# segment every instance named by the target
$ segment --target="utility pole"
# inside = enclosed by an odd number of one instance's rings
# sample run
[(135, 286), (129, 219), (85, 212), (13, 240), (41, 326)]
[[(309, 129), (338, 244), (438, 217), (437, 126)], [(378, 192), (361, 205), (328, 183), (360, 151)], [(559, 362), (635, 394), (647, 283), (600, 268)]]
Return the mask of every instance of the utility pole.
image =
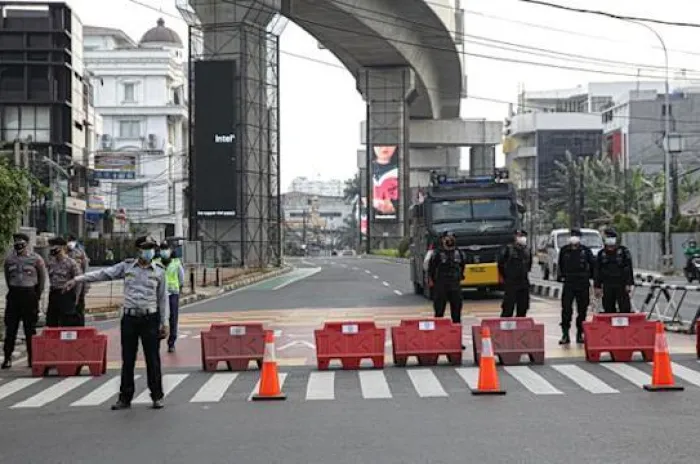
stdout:
[(585, 200), (584, 171), (584, 163), (582, 158), (579, 169), (579, 225), (581, 228), (585, 227), (585, 214), (584, 212)]

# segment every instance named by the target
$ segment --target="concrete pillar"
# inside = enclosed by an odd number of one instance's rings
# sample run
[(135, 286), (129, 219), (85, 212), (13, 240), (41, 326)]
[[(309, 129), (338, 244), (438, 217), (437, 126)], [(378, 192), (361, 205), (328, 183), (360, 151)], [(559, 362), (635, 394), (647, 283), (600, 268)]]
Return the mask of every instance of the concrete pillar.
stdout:
[(491, 145), (475, 145), (470, 147), (470, 161), (469, 165), (470, 175), (475, 176), (481, 176), (490, 175), (494, 172), (495, 166), (495, 146)]
[[(281, 8), (281, 0), (256, 0), (229, 2), (205, 0), (189, 0), (202, 24), (203, 45), (202, 54), (195, 59), (222, 60), (235, 60), (238, 82), (232, 82), (236, 87), (236, 104), (239, 108), (236, 132), (237, 173), (232, 173), (238, 192), (237, 219), (215, 219), (199, 220), (199, 235), (204, 244), (204, 261), (209, 263), (241, 265), (247, 267), (255, 267), (267, 265), (273, 248), (269, 242), (269, 225), (270, 183), (269, 143), (268, 84), (274, 76), (268, 76), (268, 34), (266, 27)], [(195, 191), (203, 187), (195, 185)]]
[(367, 103), (367, 112), (369, 128), (364, 142), (370, 149), (372, 164), (370, 178), (377, 179), (382, 170), (382, 165), (374, 162), (376, 152), (380, 146), (391, 146), (397, 149), (388, 166), (395, 164), (398, 171), (399, 196), (397, 201), (392, 201), (395, 211), (391, 213), (382, 213), (374, 207), (373, 188), (369, 193), (370, 205), (369, 232), (372, 248), (395, 247), (403, 236), (408, 234), (408, 212), (411, 201), (409, 186), (409, 156), (407, 156), (409, 144), (408, 107), (416, 95), (415, 74), (410, 67), (375, 67), (362, 69), (357, 75), (357, 87)]

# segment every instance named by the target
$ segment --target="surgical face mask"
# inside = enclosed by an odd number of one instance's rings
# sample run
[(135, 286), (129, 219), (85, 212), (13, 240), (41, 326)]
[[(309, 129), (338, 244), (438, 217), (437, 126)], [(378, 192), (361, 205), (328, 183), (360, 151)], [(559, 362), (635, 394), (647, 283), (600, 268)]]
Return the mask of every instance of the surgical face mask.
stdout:
[(521, 236), (520, 236), (516, 238), (516, 242), (520, 245), (525, 246), (527, 243), (527, 237)]
[(171, 250), (167, 249), (163, 249), (165, 250), (161, 250), (160, 253), (161, 258), (165, 259), (169, 259), (171, 256)]
[(68, 248), (72, 250), (76, 247), (76, 243), (75, 241), (71, 241), (69, 242), (68, 243)]
[(605, 246), (615, 246), (617, 242), (617, 239), (614, 237), (606, 237), (604, 241)]
[(143, 249), (145, 250), (140, 250), (139, 256), (142, 260), (146, 261), (150, 261), (154, 258), (155, 252), (155, 250), (151, 249)]
[(580, 237), (576, 236), (571, 236), (569, 240), (572, 245), (576, 245), (580, 244)]
[(24, 242), (18, 242), (14, 244), (14, 248), (17, 253), (22, 252), (26, 247), (26, 243)]

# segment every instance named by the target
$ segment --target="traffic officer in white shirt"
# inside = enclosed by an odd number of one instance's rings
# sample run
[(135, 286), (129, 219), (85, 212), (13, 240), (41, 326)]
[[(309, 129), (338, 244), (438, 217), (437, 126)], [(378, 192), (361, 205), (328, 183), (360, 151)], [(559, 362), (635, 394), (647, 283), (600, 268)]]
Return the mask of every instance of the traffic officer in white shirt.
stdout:
[(160, 340), (166, 338), (168, 333), (169, 309), (164, 269), (153, 261), (157, 244), (152, 238), (143, 236), (137, 239), (135, 244), (139, 251), (138, 259), (128, 259), (111, 267), (84, 274), (68, 282), (65, 288), (70, 291), (78, 282), (97, 282), (124, 279), (124, 300), (121, 323), (122, 369), (120, 391), (117, 402), (112, 406), (112, 410), (129, 409), (135, 392), (134, 372), (139, 340), (142, 342), (147, 372), (147, 383), (150, 391), (154, 409), (160, 409), (164, 406), (163, 399), (164, 395), (162, 383), (161, 362), (159, 351)]

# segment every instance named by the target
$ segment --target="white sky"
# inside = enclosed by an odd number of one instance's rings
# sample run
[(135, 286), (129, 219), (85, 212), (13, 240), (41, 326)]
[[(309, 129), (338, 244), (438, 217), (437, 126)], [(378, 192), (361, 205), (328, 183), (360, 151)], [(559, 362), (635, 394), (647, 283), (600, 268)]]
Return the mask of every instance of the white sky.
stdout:
[[(355, 87), (354, 79), (347, 71), (284, 54), (288, 52), (339, 65), (331, 52), (318, 49), (316, 41), (294, 24), (289, 23), (281, 38), (281, 122), (282, 184), (284, 190), (293, 177), (299, 176), (346, 179), (356, 172), (356, 151), (360, 145), (359, 122), (364, 119), (365, 106)], [(512, 0), (467, 0), (462, 2), (467, 11), (465, 33), (481, 37), (603, 59), (658, 66), (658, 70), (641, 71), (662, 79), (664, 58), (656, 36), (642, 26), (604, 17), (565, 12)], [(572, 87), (592, 81), (613, 81), (636, 80), (637, 66), (614, 67), (609, 63), (583, 63), (561, 57), (547, 58), (467, 42), (466, 52), (491, 56), (626, 73), (631, 76), (619, 76), (578, 71), (554, 69), (467, 56), (468, 92), (472, 97), (462, 102), (462, 117), (501, 120), (507, 115), (507, 104), (482, 100), (484, 98), (516, 102), (519, 84), (529, 91)], [(84, 24), (120, 28), (136, 40), (154, 24), (161, 14), (129, 0), (67, 0)], [(700, 21), (700, 2), (689, 0), (617, 0), (549, 0), (558, 4), (634, 16), (641, 16), (670, 21)], [(684, 68), (700, 81), (700, 29), (651, 24), (666, 41), (671, 68)], [(178, 15), (174, 0), (136, 0), (172, 15)], [(185, 43), (187, 31), (185, 23), (169, 16), (164, 16), (167, 25), (179, 32)], [(552, 31), (543, 28), (563, 29), (570, 33)], [(518, 21), (541, 26), (531, 28)]]

